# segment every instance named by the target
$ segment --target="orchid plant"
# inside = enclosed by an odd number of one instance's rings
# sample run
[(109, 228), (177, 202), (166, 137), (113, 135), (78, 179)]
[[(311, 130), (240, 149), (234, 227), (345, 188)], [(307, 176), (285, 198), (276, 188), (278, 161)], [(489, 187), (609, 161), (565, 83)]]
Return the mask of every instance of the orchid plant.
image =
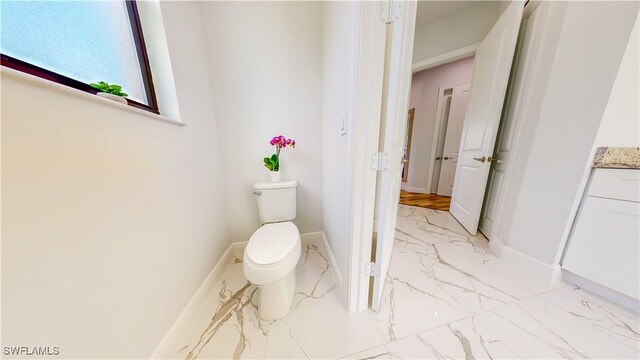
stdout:
[(288, 139), (281, 135), (272, 138), (269, 145), (275, 146), (277, 152), (270, 157), (266, 157), (263, 159), (265, 167), (271, 171), (275, 172), (279, 171), (279, 167), (280, 151), (288, 146), (295, 148), (296, 142), (292, 139)]

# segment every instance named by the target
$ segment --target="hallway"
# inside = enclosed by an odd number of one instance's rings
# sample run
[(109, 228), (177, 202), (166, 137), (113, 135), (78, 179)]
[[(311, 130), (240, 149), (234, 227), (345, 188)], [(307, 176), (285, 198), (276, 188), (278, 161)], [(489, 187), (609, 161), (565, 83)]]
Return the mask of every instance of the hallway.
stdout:
[(444, 211), (449, 211), (450, 201), (451, 203), (451, 197), (442, 196), (434, 194), (413, 193), (401, 190), (400, 195), (400, 199), (399, 203), (405, 205), (414, 206)]
[(380, 312), (348, 313), (344, 310), (326, 251), (321, 243), (304, 245), (297, 271), (297, 292), (291, 312), (281, 320), (266, 322), (258, 319), (254, 300), (255, 288), (243, 278), (241, 259), (233, 258), (219, 282), (207, 285), (204, 299), (176, 334), (163, 357), (184, 359), (207, 358), (343, 358), (358, 359), (443, 358), (639, 358), (639, 315), (566, 283), (549, 284), (515, 266), (507, 264), (490, 253), (487, 240), (482, 235), (472, 237), (446, 212), (400, 205), (394, 249)]

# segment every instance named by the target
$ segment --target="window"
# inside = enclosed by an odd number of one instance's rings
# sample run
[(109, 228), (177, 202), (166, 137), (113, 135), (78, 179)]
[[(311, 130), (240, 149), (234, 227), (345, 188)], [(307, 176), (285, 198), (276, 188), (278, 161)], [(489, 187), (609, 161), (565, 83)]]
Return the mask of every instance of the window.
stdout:
[(89, 84), (104, 81), (113, 84), (119, 84), (128, 95), (129, 105), (159, 113), (137, 8), (134, 1), (2, 1), (1, 15), (1, 61), (2, 65), (91, 93), (97, 93)]

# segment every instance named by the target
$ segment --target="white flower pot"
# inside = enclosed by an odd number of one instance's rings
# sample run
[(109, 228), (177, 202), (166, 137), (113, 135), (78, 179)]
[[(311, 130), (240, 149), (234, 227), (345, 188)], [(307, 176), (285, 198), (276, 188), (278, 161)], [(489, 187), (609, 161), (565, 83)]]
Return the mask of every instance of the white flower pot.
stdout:
[(113, 101), (118, 102), (122, 104), (127, 104), (127, 102), (126, 98), (112, 94), (103, 92), (100, 92), (96, 93), (97, 96), (108, 99)]
[(271, 171), (270, 173), (270, 177), (272, 182), (280, 182), (281, 177), (280, 176), (280, 172), (278, 171)]

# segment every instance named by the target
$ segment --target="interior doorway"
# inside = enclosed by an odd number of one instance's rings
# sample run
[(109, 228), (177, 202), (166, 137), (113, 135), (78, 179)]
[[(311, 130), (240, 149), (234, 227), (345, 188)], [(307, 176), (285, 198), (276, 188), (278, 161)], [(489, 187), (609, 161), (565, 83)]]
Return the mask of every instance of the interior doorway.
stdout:
[(410, 108), (408, 112), (406, 130), (405, 134), (404, 143), (402, 163), (402, 182), (406, 183), (408, 179), (409, 165), (410, 160), (411, 144), (415, 111), (415, 108)]
[[(488, 32), (480, 35), (478, 44), (474, 48), (476, 60), (472, 68), (473, 75), (464, 117), (456, 162), (450, 209), (446, 216), (455, 218), (472, 236), (476, 234), (490, 166), (495, 159), (493, 153), (524, 6), (524, 2), (514, 1), (496, 5), (497, 22), (490, 21)], [(411, 54), (416, 51), (414, 36), (418, 40), (418, 31), (413, 28), (416, 22), (415, 5), (408, 3), (406, 17), (400, 16), (387, 23), (388, 28), (380, 35), (380, 41), (386, 37), (383, 87), (381, 103), (382, 113), (379, 125), (378, 152), (372, 156), (371, 165), (373, 170), (381, 171), (377, 177), (377, 187), (373, 205), (376, 240), (374, 245), (373, 235), (367, 240), (375, 250), (368, 263), (362, 263), (372, 285), (370, 289), (371, 308), (376, 311), (380, 308), (385, 279), (388, 272), (394, 243), (397, 210), (402, 186), (402, 167), (407, 111), (412, 105), (408, 98), (416, 81), (411, 82), (411, 74), (407, 69), (416, 67), (415, 59), (411, 64)], [(430, 64), (440, 65), (445, 62), (468, 57), (468, 46), (424, 60)], [(415, 135), (418, 126), (419, 111), (417, 107), (413, 129)], [(412, 140), (412, 158), (418, 146), (414, 135)], [(410, 165), (408, 175), (420, 173)], [(459, 56), (462, 51), (466, 56)]]
[(434, 193), (441, 196), (451, 197), (453, 189), (458, 153), (467, 101), (469, 94), (470, 84), (465, 84), (444, 88), (440, 95), (444, 100), (438, 102), (446, 108), (440, 110), (441, 116), (436, 116), (440, 123), (435, 125), (437, 130), (434, 134), (436, 149), (432, 173), (430, 177), (431, 181), (430, 189), (432, 194)]
[(471, 55), (462, 59), (454, 59), (444, 64), (414, 73), (412, 77), (409, 109), (411, 121), (407, 123), (406, 153), (403, 159), (404, 165), (400, 204), (423, 207), (437, 210), (448, 211), (454, 183), (458, 153), (467, 102), (470, 91), (470, 82), (473, 75), (474, 57)]

